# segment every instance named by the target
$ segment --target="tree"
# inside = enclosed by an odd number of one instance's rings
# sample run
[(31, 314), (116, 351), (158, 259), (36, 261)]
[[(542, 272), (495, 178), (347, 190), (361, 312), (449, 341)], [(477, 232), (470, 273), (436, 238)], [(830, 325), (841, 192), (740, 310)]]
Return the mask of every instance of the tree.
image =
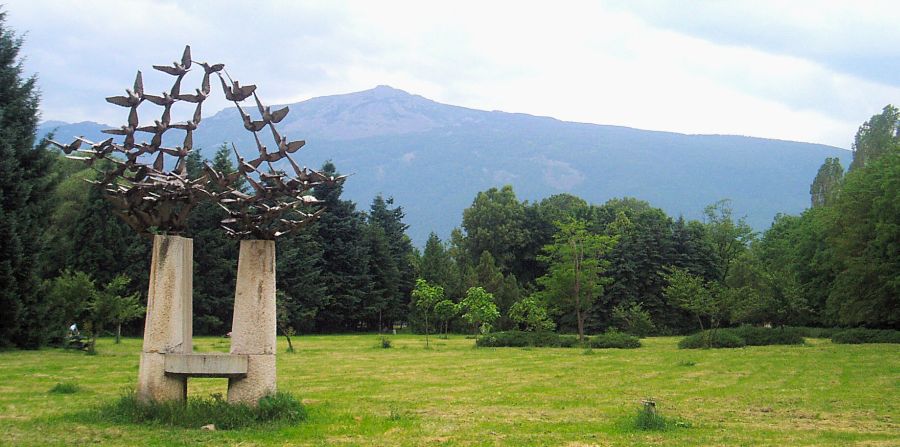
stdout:
[(702, 331), (705, 330), (704, 318), (708, 319), (710, 330), (707, 334), (706, 345), (710, 347), (716, 331), (724, 320), (728, 318), (730, 309), (729, 295), (724, 287), (715, 281), (707, 281), (680, 268), (674, 268), (664, 276), (669, 283), (664, 292), (668, 298), (681, 307), (695, 315)]
[(479, 329), (484, 332), (489, 331), (491, 323), (499, 317), (499, 313), (493, 299), (493, 295), (486, 291), (481, 287), (473, 287), (467, 290), (465, 298), (460, 304), (464, 310), (463, 317), (466, 321), (473, 325), (477, 347), (477, 340)]
[(861, 126), (856, 134), (853, 146), (853, 159), (849, 168), (851, 171), (859, 169), (881, 156), (887, 154), (900, 148), (900, 110), (891, 105), (886, 105), (880, 115), (875, 115)]
[(6, 26), (6, 12), (0, 12), (0, 310), (0, 347), (11, 344), (29, 348), (38, 347), (43, 341), (46, 331), (40, 314), (46, 307), (44, 296), (38, 293), (40, 284), (38, 259), (41, 251), (41, 235), (51, 213), (48, 200), (56, 180), (52, 169), (53, 157), (43, 144), (35, 149), (35, 133), (38, 120), (39, 97), (34, 76), (25, 78), (19, 52), (24, 41)]
[(135, 293), (124, 295), (131, 278), (121, 275), (117, 275), (101, 290), (96, 290), (89, 305), (90, 319), (93, 328), (91, 346), (95, 346), (96, 336), (109, 324), (116, 326), (116, 344), (120, 344), (121, 330), (122, 324), (131, 320), (142, 317), (146, 309), (141, 305), (139, 294)]
[(419, 278), (416, 282), (416, 286), (412, 293), (413, 303), (425, 317), (425, 325), (426, 347), (429, 347), (429, 327), (428, 318), (434, 309), (436, 304), (444, 299), (444, 292), (442, 287), (430, 284), (426, 280)]
[(704, 209), (705, 218), (706, 236), (716, 258), (718, 277), (718, 281), (723, 282), (728, 276), (730, 268), (739, 255), (745, 251), (755, 235), (751, 227), (741, 218), (735, 221), (733, 217), (730, 200), (725, 199), (708, 206)]
[[(228, 217), (228, 213), (213, 201), (202, 201), (194, 207), (189, 216), (186, 237), (192, 237), (194, 250), (193, 256), (195, 272), (203, 272), (204, 281), (195, 281), (193, 290), (194, 330), (196, 334), (219, 335), (227, 333), (231, 324), (239, 247), (237, 242), (226, 235), (221, 229), (221, 220)], [(216, 152), (211, 164), (216, 171), (226, 174), (236, 172), (232, 162), (229, 148), (223, 144)], [(186, 165), (189, 177), (195, 179), (203, 175), (201, 149), (196, 149), (190, 152)], [(277, 266), (281, 267), (283, 251), (279, 255)]]
[(633, 302), (629, 304), (622, 303), (612, 309), (612, 319), (617, 328), (622, 331), (640, 337), (645, 337), (651, 334), (655, 329), (650, 313), (644, 310), (641, 303)]
[(876, 158), (870, 158), (866, 165), (847, 174), (839, 199), (835, 203), (832, 223), (828, 231), (828, 241), (833, 248), (836, 275), (828, 297), (827, 305), (842, 324), (894, 328), (900, 328), (900, 239), (900, 147), (894, 146)]
[[(321, 184), (314, 189), (314, 194), (328, 211), (322, 215), (314, 226), (317, 232), (317, 239), (321, 241), (322, 252), (322, 282), (325, 287), (321, 308), (316, 315), (316, 327), (320, 330), (356, 330), (359, 322), (358, 316), (365, 300), (371, 289), (369, 273), (368, 248), (366, 244), (365, 215), (357, 210), (354, 202), (340, 199), (343, 188), (340, 182), (332, 185)], [(332, 162), (326, 162), (320, 170), (329, 177), (338, 175), (336, 168)]]
[(444, 338), (447, 338), (449, 323), (452, 319), (458, 315), (460, 309), (458, 305), (452, 301), (447, 299), (445, 299), (436, 303), (433, 310), (434, 310), (435, 317), (442, 326), (443, 330)]
[(548, 273), (536, 280), (543, 289), (539, 294), (545, 302), (552, 303), (560, 310), (574, 313), (580, 341), (584, 341), (585, 319), (593, 304), (604, 291), (604, 286), (610, 283), (611, 279), (601, 275), (609, 266), (609, 261), (600, 258), (615, 246), (617, 238), (606, 235), (588, 233), (585, 221), (574, 220), (566, 223), (559, 223), (559, 230), (554, 237), (554, 242), (545, 246), (541, 260), (548, 264)]
[(532, 295), (518, 301), (512, 305), (509, 311), (509, 316), (512, 321), (524, 327), (525, 331), (552, 331), (555, 327), (555, 325), (549, 316), (546, 306), (538, 297)]
[(819, 169), (815, 178), (810, 187), (811, 203), (812, 207), (816, 207), (829, 205), (835, 198), (840, 188), (843, 177), (844, 171), (839, 158), (836, 157), (832, 158), (828, 158)]
[(368, 225), (373, 228), (369, 233), (370, 241), (375, 244), (380, 244), (377, 239), (383, 239), (384, 253), (379, 255), (379, 249), (374, 247), (372, 254), (380, 258), (379, 260), (370, 260), (370, 276), (374, 287), (380, 289), (383, 304), (379, 306), (379, 326), (381, 322), (381, 313), (391, 323), (402, 318), (408, 305), (416, 276), (414, 261), (415, 256), (412, 244), (405, 232), (409, 226), (402, 222), (405, 215), (401, 207), (390, 207), (394, 203), (392, 198), (384, 199), (380, 194), (373, 199), (368, 216)]
[(42, 289), (50, 305), (48, 311), (44, 316), (44, 320), (49, 320), (46, 325), (48, 329), (47, 340), (62, 339), (66, 333), (66, 329), (73, 323), (81, 322), (96, 291), (95, 283), (87, 273), (77, 271), (65, 270), (58, 277), (45, 281)]
[(470, 207), (464, 210), (462, 225), (466, 232), (465, 247), (473, 263), (485, 251), (492, 253), (501, 270), (519, 275), (521, 268), (518, 255), (527, 244), (530, 237), (526, 224), (525, 206), (518, 201), (511, 186), (507, 185), (500, 189), (492, 188), (478, 194)]

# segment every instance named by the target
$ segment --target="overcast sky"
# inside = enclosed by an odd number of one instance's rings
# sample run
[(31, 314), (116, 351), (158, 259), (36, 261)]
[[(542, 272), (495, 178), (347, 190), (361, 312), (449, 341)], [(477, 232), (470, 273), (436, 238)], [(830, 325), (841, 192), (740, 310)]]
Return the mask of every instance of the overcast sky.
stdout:
[[(103, 97), (123, 93), (141, 68), (149, 92), (163, 91), (172, 79), (149, 66), (179, 60), (184, 44), (191, 44), (195, 59), (223, 63), (234, 78), (259, 85), (261, 98), (268, 103), (291, 103), (314, 97), (363, 90), (384, 84), (445, 103), (481, 109), (550, 116), (565, 120), (691, 133), (736, 134), (822, 143), (849, 148), (858, 126), (888, 103), (900, 104), (900, 1), (758, 1), (739, 2), (543, 1), (322, 1), (79, 1), (6, 0), (7, 24), (25, 36), (26, 71), (38, 74), (42, 95), (43, 119), (122, 124), (122, 109), (105, 103)], [(206, 114), (227, 106), (222, 99), (205, 103)]]

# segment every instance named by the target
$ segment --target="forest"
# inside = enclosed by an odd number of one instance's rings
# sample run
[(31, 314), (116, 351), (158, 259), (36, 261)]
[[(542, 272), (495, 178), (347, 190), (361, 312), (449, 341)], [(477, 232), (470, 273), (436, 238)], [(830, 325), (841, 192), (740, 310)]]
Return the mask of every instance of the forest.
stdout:
[[(478, 192), (447, 241), (433, 234), (420, 251), (407, 236), (403, 209), (388, 196), (376, 195), (365, 209), (342, 197), (342, 185), (316, 187), (314, 194), (328, 210), (316, 223), (277, 240), (277, 271), (280, 330), (286, 333), (381, 331), (407, 326), (416, 331), (486, 332), (512, 329), (594, 334), (613, 329), (642, 336), (682, 334), (742, 324), (776, 326), (900, 328), (900, 112), (890, 104), (860, 127), (853, 146), (853, 160), (846, 171), (837, 158), (826, 159), (810, 186), (810, 208), (799, 215), (778, 215), (765, 232), (756, 233), (741, 216), (734, 215), (728, 198), (707, 206), (700, 222), (670, 215), (638, 198), (622, 197), (596, 205), (570, 194), (559, 194), (534, 202), (520, 201), (510, 185)], [(97, 172), (51, 148), (47, 140), (35, 141), (39, 103), (35, 77), (24, 77), (18, 55), (22, 40), (4, 31), (0, 44), (0, 305), (0, 346), (35, 348), (60, 341), (73, 322), (95, 333), (139, 334), (146, 295), (150, 239), (133, 233), (116, 215), (100, 191), (88, 182)], [(186, 237), (194, 238), (194, 332), (199, 335), (223, 335), (230, 329), (238, 244), (218, 228), (225, 212), (215, 203), (205, 202), (193, 209)], [(227, 147), (193, 151), (188, 160), (188, 176), (199, 177), (206, 161), (222, 173), (236, 170)], [(336, 175), (340, 168), (327, 161), (320, 170)]]

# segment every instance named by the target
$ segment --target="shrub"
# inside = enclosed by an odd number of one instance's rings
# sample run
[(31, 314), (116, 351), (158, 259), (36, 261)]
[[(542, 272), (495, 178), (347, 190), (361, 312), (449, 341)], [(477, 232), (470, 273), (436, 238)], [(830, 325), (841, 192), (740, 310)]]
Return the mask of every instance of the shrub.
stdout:
[(489, 347), (573, 347), (579, 345), (577, 336), (571, 335), (562, 335), (551, 332), (504, 331), (506, 332), (496, 332), (487, 334), (476, 341), (478, 346)]
[(637, 337), (624, 333), (611, 330), (605, 333), (594, 336), (590, 339), (589, 344), (591, 348), (610, 348), (629, 349), (638, 348), (642, 345)]
[(633, 303), (629, 305), (620, 304), (613, 308), (612, 313), (612, 318), (617, 328), (624, 332), (640, 337), (645, 337), (653, 333), (656, 329), (649, 312), (642, 308), (642, 303)]
[(47, 392), (57, 394), (72, 394), (77, 392), (80, 388), (77, 384), (70, 382), (60, 382), (62, 383), (57, 383)]
[(745, 342), (739, 336), (727, 331), (719, 330), (714, 333), (711, 339), (708, 339), (710, 331), (705, 331), (685, 337), (677, 344), (680, 349), (717, 348), (737, 348), (745, 346)]
[(391, 340), (385, 337), (382, 337), (380, 341), (380, 347), (383, 349), (388, 349), (392, 347), (392, 343)]
[(671, 425), (670, 422), (656, 411), (655, 403), (651, 401), (645, 401), (642, 406), (638, 411), (634, 418), (634, 427), (640, 430), (655, 431), (662, 431), (667, 429)]
[(306, 410), (301, 402), (288, 393), (279, 392), (260, 399), (256, 408), (243, 404), (233, 404), (226, 402), (220, 393), (206, 398), (189, 398), (187, 402), (140, 402), (132, 390), (117, 401), (100, 409), (100, 418), (109, 421), (123, 423), (153, 424), (193, 428), (197, 428), (211, 423), (218, 429), (235, 429), (270, 423), (296, 423), (307, 418)]
[(790, 327), (772, 328), (749, 326), (741, 326), (736, 328), (723, 329), (719, 331), (732, 333), (742, 339), (746, 346), (788, 345), (804, 344), (804, 340), (800, 330)]
[(888, 343), (900, 343), (900, 331), (894, 330), (882, 330), (859, 328), (847, 329), (834, 333), (831, 338), (833, 343), (846, 344)]

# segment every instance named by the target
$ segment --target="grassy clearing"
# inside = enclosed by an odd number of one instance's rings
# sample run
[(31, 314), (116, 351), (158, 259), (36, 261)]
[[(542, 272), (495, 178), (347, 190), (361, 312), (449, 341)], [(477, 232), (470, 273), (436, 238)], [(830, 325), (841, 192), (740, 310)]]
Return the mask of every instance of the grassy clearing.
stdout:
[[(472, 348), (473, 340), (459, 336), (432, 340), (432, 349), (425, 350), (423, 338), (409, 335), (391, 336), (392, 348), (383, 350), (376, 335), (299, 336), (294, 343), (297, 353), (278, 355), (279, 388), (301, 398), (308, 411), (307, 420), (298, 424), (213, 432), (192, 428), (176, 428), (115, 422), (99, 417), (96, 408), (117, 400), (136, 380), (140, 339), (126, 339), (120, 346), (105, 338), (98, 342), (98, 356), (63, 350), (1, 352), (0, 360), (0, 445), (33, 446), (86, 444), (136, 446), (201, 445), (283, 445), (394, 446), (445, 445), (573, 446), (640, 445), (692, 446), (697, 445), (833, 445), (886, 446), (900, 444), (900, 403), (900, 347), (896, 345), (838, 345), (819, 339), (797, 346), (773, 346), (718, 350), (677, 350), (678, 338), (645, 338), (643, 348), (628, 350), (592, 350), (590, 356), (575, 348)], [(635, 429), (634, 418), (644, 398), (655, 399), (659, 414), (685, 424), (663, 432)], [(191, 379), (189, 395), (204, 398), (227, 390), (224, 379)], [(202, 337), (194, 341), (198, 351), (228, 351), (228, 340)], [(57, 383), (77, 383), (77, 394), (47, 393)]]

